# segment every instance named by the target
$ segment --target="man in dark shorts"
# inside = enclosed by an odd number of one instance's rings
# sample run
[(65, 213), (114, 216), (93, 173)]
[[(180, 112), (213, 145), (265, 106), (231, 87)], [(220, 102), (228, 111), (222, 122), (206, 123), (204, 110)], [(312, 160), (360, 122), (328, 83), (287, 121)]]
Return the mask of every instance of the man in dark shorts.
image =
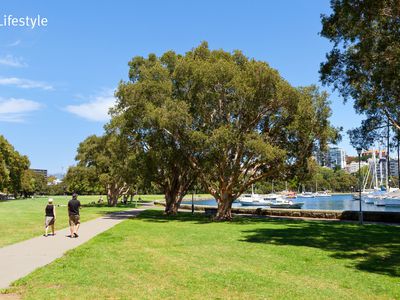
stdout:
[(75, 192), (72, 196), (72, 198), (68, 203), (69, 223), (71, 236), (70, 234), (71, 239), (73, 237), (77, 238), (78, 236), (78, 231), (80, 223), (80, 219), (79, 210), (81, 206), (81, 202), (77, 199), (77, 195)]

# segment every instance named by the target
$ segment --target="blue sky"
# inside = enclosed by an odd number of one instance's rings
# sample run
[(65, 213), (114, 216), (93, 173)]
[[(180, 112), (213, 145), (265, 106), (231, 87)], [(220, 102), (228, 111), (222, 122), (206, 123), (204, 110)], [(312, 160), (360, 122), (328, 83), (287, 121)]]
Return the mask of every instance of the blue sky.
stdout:
[[(294, 86), (314, 84), (320, 85), (318, 72), (320, 64), (331, 47), (328, 41), (317, 34), (321, 30), (320, 13), (330, 13), (329, 1), (315, 0), (281, 1), (197, 1), (190, 4), (186, 1), (51, 1), (43, 1), (2, 1), (0, 9), (0, 22), (3, 22), (3, 15), (19, 17), (45, 17), (48, 21), (46, 27), (0, 27), (0, 131), (20, 153), (28, 155), (31, 161), (31, 167), (48, 169), (50, 173), (65, 172), (69, 165), (73, 165), (77, 147), (89, 134), (101, 134), (107, 119), (106, 111), (113, 102), (113, 92), (119, 81), (127, 79), (128, 68), (127, 63), (133, 56), (151, 53), (161, 54), (168, 50), (184, 53), (204, 40), (209, 42), (210, 48), (230, 50), (241, 49), (247, 56), (266, 61)], [(336, 126), (342, 126), (346, 130), (360, 125), (361, 117), (355, 114), (351, 103), (344, 105), (342, 100), (335, 92), (331, 97), (333, 113), (330, 121)], [(350, 154), (355, 154), (345, 134), (340, 145)], [(330, 87), (324, 87), (326, 91), (331, 92)]]

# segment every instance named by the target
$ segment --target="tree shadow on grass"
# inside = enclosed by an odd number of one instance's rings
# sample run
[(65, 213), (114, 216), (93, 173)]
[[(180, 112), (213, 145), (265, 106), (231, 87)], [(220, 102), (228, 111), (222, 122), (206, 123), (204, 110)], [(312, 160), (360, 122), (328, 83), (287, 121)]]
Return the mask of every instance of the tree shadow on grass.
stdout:
[[(91, 207), (102, 208), (102, 207), (107, 208), (105, 207), (111, 208), (111, 206), (108, 206), (107, 203), (100, 203), (90, 202), (92, 203), (83, 204), (82, 206), (83, 208), (87, 207)], [(136, 204), (133, 202), (125, 204), (122, 203), (119, 203), (115, 206), (113, 207), (117, 207), (122, 208), (120, 207), (127, 208), (136, 208)], [(140, 204), (141, 203), (138, 203), (138, 207)]]
[(300, 221), (277, 221), (285, 228), (279, 227), (260, 228), (252, 230), (244, 231), (248, 236), (242, 241), (254, 243), (299, 246), (303, 246), (321, 249), (330, 252), (332, 257), (338, 259), (347, 259), (352, 260), (351, 266), (359, 270), (396, 277), (400, 277), (400, 227), (380, 225), (367, 225), (361, 226), (353, 224), (309, 221), (308, 222)]
[[(383, 225), (368, 225), (360, 226), (354, 223), (325, 221), (310, 221), (251, 217), (235, 217), (233, 222), (223, 222), (232, 226), (243, 225), (258, 226), (258, 228), (243, 231), (247, 236), (240, 241), (253, 243), (298, 246), (317, 248), (329, 252), (331, 257), (338, 259), (348, 259), (350, 267), (363, 271), (387, 275), (400, 278), (400, 227)], [(159, 223), (176, 222), (190, 222), (196, 224), (205, 224), (214, 223), (210, 217), (203, 214), (179, 213), (175, 216), (165, 216), (161, 210), (148, 210), (141, 213), (137, 218), (142, 221)]]
[(161, 223), (174, 222), (190, 222), (200, 224), (205, 224), (213, 222), (210, 217), (203, 214), (196, 213), (192, 215), (191, 213), (184, 212), (180, 212), (176, 215), (171, 215), (169, 216), (164, 214), (162, 210), (146, 210), (139, 214), (137, 218), (149, 222)]

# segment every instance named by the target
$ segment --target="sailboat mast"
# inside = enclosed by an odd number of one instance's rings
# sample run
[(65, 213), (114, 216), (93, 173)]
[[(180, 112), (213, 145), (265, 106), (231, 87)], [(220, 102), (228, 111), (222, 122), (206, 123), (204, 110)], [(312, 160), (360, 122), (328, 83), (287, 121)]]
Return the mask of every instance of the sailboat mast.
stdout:
[(383, 169), (382, 160), (382, 154), (380, 148), (379, 151), (379, 163), (380, 169), (379, 167), (380, 171), (380, 182), (379, 186), (382, 186), (383, 184), (383, 172), (382, 167)]
[(387, 168), (386, 172), (387, 174), (386, 181), (386, 185), (387, 191), (390, 191), (389, 183), (390, 169), (390, 154), (389, 156), (390, 150), (390, 126), (389, 121), (388, 119), (387, 128), (387, 151), (386, 158)]
[(374, 181), (375, 179), (374, 185), (374, 189), (378, 188), (378, 178), (377, 173), (376, 158), (375, 150), (373, 150), (373, 159), (374, 175)]

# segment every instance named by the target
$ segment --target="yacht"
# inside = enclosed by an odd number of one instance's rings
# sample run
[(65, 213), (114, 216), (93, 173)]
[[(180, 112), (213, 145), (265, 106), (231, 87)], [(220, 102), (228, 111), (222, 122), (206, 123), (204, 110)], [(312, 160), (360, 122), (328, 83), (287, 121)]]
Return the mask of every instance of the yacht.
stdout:
[(303, 192), (300, 194), (298, 194), (298, 197), (305, 198), (313, 198), (316, 196), (311, 192)]
[(323, 192), (317, 192), (314, 194), (316, 198), (317, 197), (329, 197), (333, 196), (326, 191)]
[(294, 209), (300, 209), (304, 204), (304, 202), (299, 202), (295, 203), (291, 200), (286, 199), (282, 197), (279, 197), (270, 204), (270, 208), (275, 208)]
[(243, 206), (266, 206), (270, 205), (275, 198), (269, 197), (264, 197), (263, 195), (257, 194), (243, 194), (238, 198), (238, 202)]
[(395, 191), (390, 192), (383, 195), (378, 199), (377, 198), (374, 202), (375, 205), (380, 206), (392, 206), (396, 207), (400, 206), (400, 192), (397, 188)]

